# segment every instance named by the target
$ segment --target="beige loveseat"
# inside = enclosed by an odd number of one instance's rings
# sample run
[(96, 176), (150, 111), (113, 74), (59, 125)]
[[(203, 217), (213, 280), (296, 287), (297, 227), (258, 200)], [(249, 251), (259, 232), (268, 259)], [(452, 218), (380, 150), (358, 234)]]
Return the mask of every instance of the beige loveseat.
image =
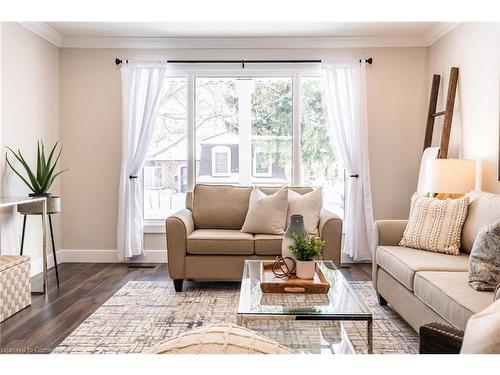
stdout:
[(372, 275), (374, 287), (377, 291), (380, 305), (389, 303), (417, 332), (422, 325), (432, 322), (448, 323), (464, 331), (468, 319), (474, 314), (484, 309), (493, 302), (493, 292), (479, 292), (468, 286), (469, 255), (479, 229), (500, 219), (500, 195), (481, 192), (469, 193), (471, 199), (466, 221), (463, 228), (461, 254), (459, 256), (436, 253), (398, 246), (406, 226), (407, 220), (387, 220), (377, 221), (375, 226), (376, 244), (374, 252), (373, 271)]
[[(242, 277), (244, 259), (272, 259), (281, 254), (282, 235), (254, 234), (244, 233), (240, 231), (245, 220), (252, 188), (240, 186), (202, 185), (197, 184), (192, 193), (187, 193), (186, 208), (167, 218), (166, 224), (168, 264), (169, 275), (174, 281), (176, 291), (182, 291), (183, 279), (216, 280), (236, 280)], [(326, 241), (323, 251), (323, 259), (332, 261), (339, 267), (340, 257), (342, 226), (342, 221), (332, 213), (322, 209), (318, 230), (319, 236)], [(302, 194), (312, 191), (309, 187), (290, 187), (288, 188)], [(274, 193), (279, 188), (261, 188), (265, 194)]]

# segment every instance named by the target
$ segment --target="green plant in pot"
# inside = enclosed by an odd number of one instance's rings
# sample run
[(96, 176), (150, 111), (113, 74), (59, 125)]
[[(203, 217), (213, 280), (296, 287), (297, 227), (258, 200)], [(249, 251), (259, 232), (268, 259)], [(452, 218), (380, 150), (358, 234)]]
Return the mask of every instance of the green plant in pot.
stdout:
[[(11, 147), (5, 147), (9, 150), (6, 154), (6, 162), (13, 171), (28, 187), (31, 190), (30, 197), (47, 197), (47, 204), (49, 212), (58, 212), (60, 209), (60, 197), (53, 197), (49, 190), (58, 176), (67, 170), (56, 171), (56, 167), (61, 156), (62, 148), (57, 146), (60, 144), (56, 142), (47, 157), (45, 152), (45, 148), (42, 141), (37, 141), (37, 152), (36, 169), (31, 167), (27, 162), (19, 149), (16, 153)], [(9, 153), (14, 156), (21, 165), (25, 172), (25, 176), (15, 168), (9, 159)]]
[(303, 279), (312, 279), (314, 276), (316, 268), (316, 263), (315, 261), (322, 258), (322, 249), (325, 243), (326, 242), (315, 236), (310, 236), (298, 234), (292, 234), (294, 243), (288, 247), (290, 250), (297, 259), (296, 272), (296, 277)]

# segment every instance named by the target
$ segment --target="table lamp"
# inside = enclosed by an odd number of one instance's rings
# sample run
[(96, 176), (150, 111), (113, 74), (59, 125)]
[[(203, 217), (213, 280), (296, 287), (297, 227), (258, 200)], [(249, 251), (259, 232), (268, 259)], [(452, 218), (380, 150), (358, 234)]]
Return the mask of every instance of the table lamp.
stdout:
[(452, 159), (432, 159), (427, 161), (425, 184), (427, 192), (435, 194), (437, 199), (459, 198), (475, 188), (476, 160)]

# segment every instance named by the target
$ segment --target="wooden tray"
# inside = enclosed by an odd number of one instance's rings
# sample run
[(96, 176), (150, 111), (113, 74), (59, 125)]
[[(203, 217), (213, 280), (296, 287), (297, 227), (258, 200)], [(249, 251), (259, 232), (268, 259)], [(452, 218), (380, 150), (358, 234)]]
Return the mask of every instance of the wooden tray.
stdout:
[(316, 264), (316, 272), (312, 280), (299, 279), (294, 274), (289, 278), (277, 278), (272, 271), (272, 268), (274, 261), (261, 261), (260, 280), (260, 284), (262, 292), (267, 293), (299, 293), (320, 294), (324, 294), (328, 293), (330, 286), (319, 266)]

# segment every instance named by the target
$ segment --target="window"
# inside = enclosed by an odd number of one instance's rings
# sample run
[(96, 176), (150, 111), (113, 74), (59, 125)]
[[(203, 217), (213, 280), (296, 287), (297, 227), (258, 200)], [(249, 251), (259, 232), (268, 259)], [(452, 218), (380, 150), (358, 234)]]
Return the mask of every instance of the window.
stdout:
[(204, 73), (186, 72), (174, 77), (168, 77), (160, 99), (161, 104), (153, 138), (143, 173), (145, 190), (144, 199), (144, 219), (149, 220), (162, 220), (175, 211), (184, 207), (185, 194), (195, 183), (257, 185), (306, 185), (323, 188), (326, 207), (343, 217), (344, 184), (343, 171), (339, 166), (330, 145), (323, 106), (321, 100), (320, 77), (298, 72), (287, 72), (274, 75), (270, 72), (262, 73), (257, 71), (232, 73), (228, 72)]
[(253, 154), (253, 177), (272, 177), (272, 167), (273, 159), (271, 154), (267, 152), (260, 149), (256, 149)]
[(231, 149), (226, 146), (216, 146), (212, 148), (212, 176), (229, 176), (231, 171)]
[(188, 190), (186, 169), (187, 165), (187, 86), (185, 78), (168, 78), (160, 97), (161, 103), (152, 140), (148, 152), (148, 156), (143, 169), (144, 191), (144, 220), (163, 220), (171, 213), (181, 209), (185, 206), (185, 194)]
[(301, 136), (300, 142), (301, 152), (300, 164), (301, 166), (301, 185), (317, 187), (321, 187), (323, 192), (324, 207), (342, 217), (344, 212), (344, 171), (339, 165), (330, 145), (327, 127), (325, 112), (321, 99), (321, 83), (319, 77), (301, 77), (301, 116), (300, 120)]

